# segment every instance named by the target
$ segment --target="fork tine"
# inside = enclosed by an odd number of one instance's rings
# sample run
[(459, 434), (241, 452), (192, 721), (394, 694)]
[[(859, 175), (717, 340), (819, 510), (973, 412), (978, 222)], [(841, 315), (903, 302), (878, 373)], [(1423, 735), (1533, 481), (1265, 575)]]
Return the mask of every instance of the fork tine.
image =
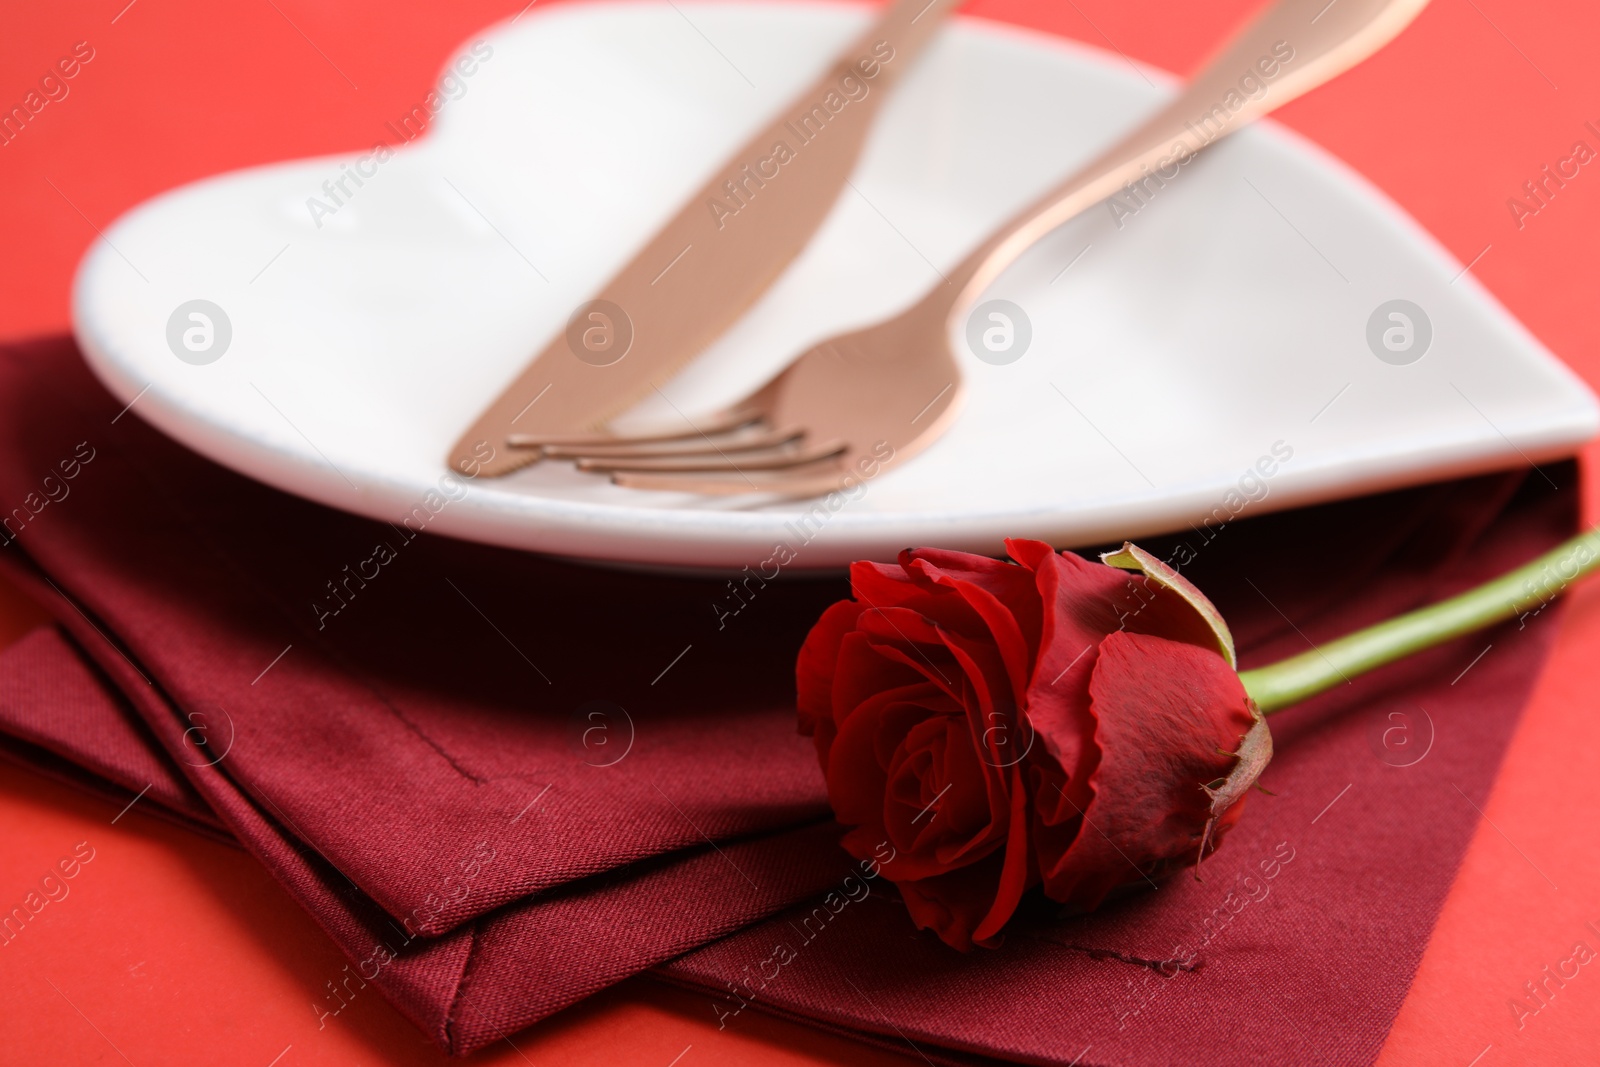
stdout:
[(798, 467), (833, 458), (847, 449), (847, 443), (836, 440), (816, 446), (784, 448), (755, 454), (740, 452), (654, 458), (579, 459), (577, 465), (580, 470), (605, 473), (627, 471), (668, 473), (768, 471)]
[(703, 440), (639, 441), (629, 438), (616, 439), (612, 443), (585, 445), (550, 445), (545, 447), (544, 456), (554, 459), (578, 459), (657, 458), (671, 456), (686, 456), (766, 450), (796, 442), (803, 435), (801, 431), (763, 431), (740, 436), (726, 435), (714, 441), (709, 433)]
[(629, 435), (598, 433), (573, 435), (511, 434), (506, 437), (507, 444), (515, 448), (529, 448), (599, 446), (619, 445), (624, 443), (633, 445), (690, 440), (705, 436), (733, 432), (760, 421), (763, 412), (753, 408), (741, 408), (708, 416), (686, 429)]

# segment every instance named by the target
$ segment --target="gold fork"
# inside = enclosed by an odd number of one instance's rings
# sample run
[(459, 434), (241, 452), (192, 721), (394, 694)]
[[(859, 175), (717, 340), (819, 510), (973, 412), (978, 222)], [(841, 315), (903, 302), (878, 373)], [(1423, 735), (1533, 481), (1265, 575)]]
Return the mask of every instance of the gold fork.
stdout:
[(580, 469), (608, 473), (617, 485), (708, 494), (774, 493), (802, 497), (849, 489), (925, 449), (956, 418), (963, 392), (960, 369), (949, 347), (950, 334), (988, 284), (1040, 237), (1130, 182), (1150, 184), (1204, 147), (1348, 69), (1386, 44), (1426, 6), (1427, 0), (1280, 0), (1242, 30), (1170, 104), (1083, 169), (1004, 224), (910, 309), (878, 324), (832, 338), (809, 349), (769, 382), (736, 404), (679, 432), (644, 435), (510, 435), (508, 444), (575, 461)]

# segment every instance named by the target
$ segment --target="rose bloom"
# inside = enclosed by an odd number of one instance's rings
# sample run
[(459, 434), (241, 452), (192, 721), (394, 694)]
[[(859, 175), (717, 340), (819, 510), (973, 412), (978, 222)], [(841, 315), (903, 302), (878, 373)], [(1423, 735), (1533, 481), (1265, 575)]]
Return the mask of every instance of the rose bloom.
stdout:
[(1132, 544), (1096, 563), (1032, 540), (1005, 543), (1013, 563), (960, 552), (907, 550), (895, 565), (856, 562), (850, 571), (854, 599), (833, 604), (813, 627), (796, 662), (801, 731), (813, 737), (847, 852), (864, 861), (886, 840), (894, 849), (882, 872), (899, 887), (914, 921), (959, 949), (994, 945), (1025, 893), (1034, 886), (1074, 909), (1089, 910), (1123, 886), (1140, 885), (1199, 861), (1238, 817), (1241, 799), (1270, 757), (1270, 737), (1235, 672), (1232, 638), (1214, 607), (1187, 580)]

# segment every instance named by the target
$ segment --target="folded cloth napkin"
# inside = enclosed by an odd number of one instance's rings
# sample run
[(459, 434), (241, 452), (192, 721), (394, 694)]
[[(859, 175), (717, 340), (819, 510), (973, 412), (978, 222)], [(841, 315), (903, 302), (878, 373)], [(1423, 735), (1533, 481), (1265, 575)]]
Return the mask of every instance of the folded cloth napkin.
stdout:
[(769, 616), (716, 631), (721, 583), (644, 578), (445, 541), (416, 532), (448, 497), (426, 498), (388, 524), (360, 520), (293, 499), (209, 464), (125, 415), (63, 339), (0, 354), (0, 485), (9, 575), (60, 617), (62, 632), (37, 635), (15, 650), (7, 696), (11, 733), (136, 792), (164, 777), (130, 753), (154, 747), (169, 766), (161, 794), (194, 820), (199, 800), (319, 919), (364, 976), (442, 1045), (458, 1052), (478, 1047), (607, 985), (820, 890), (844, 867), (809, 744), (794, 731), (792, 651), (836, 588), (801, 582), (760, 591)]
[[(642, 969), (710, 991), (707, 1017), (732, 1026), (747, 1005), (953, 1060), (975, 1055), (1067, 1064), (1093, 1043), (1087, 1063), (1206, 1062), (1272, 1038), (1275, 1059), (1369, 1061), (1395, 1013), (1549, 638), (1548, 613), (1509, 628), (1459, 686), (1449, 684), (1482, 645), (1465, 641), (1398, 666), (1274, 721), (1281, 751), (1261, 796), (1197, 883), (1183, 878), (1084, 918), (1035, 914), (1001, 950), (963, 956), (914, 931), (885, 885), (865, 885), (838, 845), (810, 742), (795, 735), (791, 662), (808, 625), (845, 587), (834, 580), (741, 585), (742, 612), (729, 616), (727, 582), (630, 575), (429, 537), (428, 520), (452, 502), (448, 488), (375, 523), (291, 498), (208, 463), (121, 411), (64, 338), (0, 350), (0, 566), (57, 618), (0, 655), (0, 722), (5, 754), (241, 842), (318, 920), (353, 961), (343, 983), (371, 983), (446, 1049), (467, 1053)], [(1461, 587), (1529, 557), (1573, 529), (1576, 496), (1570, 466), (1493, 476), (1200, 529), (1189, 534), (1188, 572), (1222, 605), (1243, 649), (1258, 662)], [(1383, 733), (1396, 709), (1420, 732), (1422, 708), (1437, 730), (1422, 761), (1400, 768)]]

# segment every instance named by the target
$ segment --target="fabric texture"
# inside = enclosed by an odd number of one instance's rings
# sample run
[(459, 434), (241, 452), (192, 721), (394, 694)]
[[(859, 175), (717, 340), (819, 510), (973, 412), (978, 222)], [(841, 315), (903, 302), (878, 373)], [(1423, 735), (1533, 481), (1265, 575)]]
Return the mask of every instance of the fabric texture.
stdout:
[[(436, 538), (425, 533), (434, 500), (388, 524), (359, 519), (269, 489), (190, 454), (129, 414), (94, 381), (68, 339), (0, 350), (0, 566), (57, 618), (0, 655), (0, 753), (243, 845), (319, 920), (352, 961), (348, 983), (371, 983), (447, 1050), (467, 1053), (642, 969), (708, 991), (707, 1011), (731, 1026), (746, 1005), (958, 1063), (972, 1055), (1044, 1063), (1370, 1062), (1400, 1002), (1551, 635), (1551, 612), (1398, 664), (1273, 719), (1278, 756), (1262, 782), (1278, 796), (1258, 798), (1197, 881), (1184, 875), (1087, 916), (1060, 916), (1034, 897), (1000, 949), (959, 954), (913, 929), (901, 906), (840, 849), (811, 743), (796, 732), (793, 661), (808, 626), (845, 588), (835, 579), (768, 584), (737, 618), (718, 619), (724, 582), (627, 574)], [(1570, 465), (1457, 482), (1237, 522), (1147, 544), (1165, 559), (1185, 540), (1194, 558), (1182, 568), (1222, 609), (1250, 666), (1480, 581), (1539, 552), (1574, 528), (1576, 497)], [(1431, 725), (1425, 758), (1403, 767), (1383, 740), (1396, 712)]]

